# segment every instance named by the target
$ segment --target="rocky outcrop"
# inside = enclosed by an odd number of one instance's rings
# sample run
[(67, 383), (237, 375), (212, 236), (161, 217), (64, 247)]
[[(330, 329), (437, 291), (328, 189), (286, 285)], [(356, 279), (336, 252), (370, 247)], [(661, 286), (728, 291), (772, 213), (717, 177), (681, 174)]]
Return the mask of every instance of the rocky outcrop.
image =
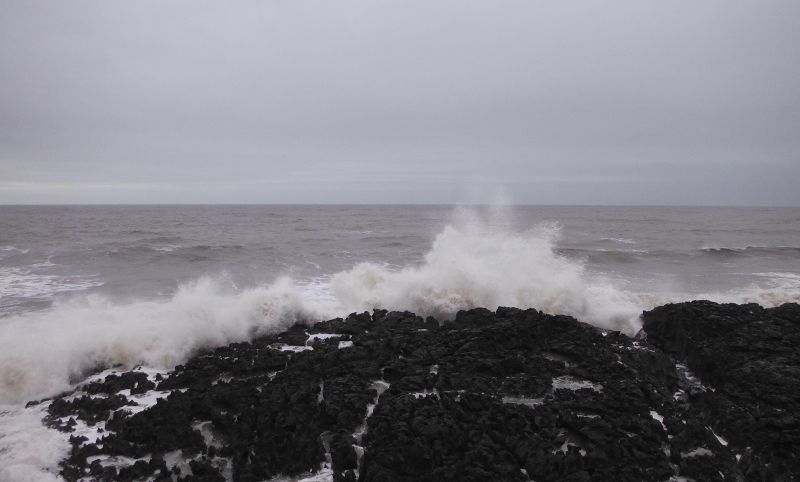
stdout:
[(726, 481), (796, 480), (799, 476), (797, 416), (799, 306), (791, 304), (771, 311), (758, 307), (696, 303), (662, 307), (644, 314), (647, 342), (600, 329), (568, 317), (511, 308), (461, 311), (453, 322), (442, 323), (406, 312), (375, 311), (332, 320), (200, 354), (167, 375), (141, 372), (110, 373), (50, 403), (48, 424), (74, 434), (72, 455), (61, 464), (66, 480), (206, 480), (265, 481), (282, 475), (310, 481), (664, 481), (673, 480)]
[(720, 305), (703, 300), (660, 307), (643, 314), (644, 328), (650, 342), (682, 362), (699, 377), (709, 389), (696, 393), (692, 401), (694, 415), (728, 442), (728, 449), (738, 454), (740, 469), (749, 481), (800, 480), (800, 304), (787, 304), (776, 308), (766, 309), (756, 304), (740, 305)]

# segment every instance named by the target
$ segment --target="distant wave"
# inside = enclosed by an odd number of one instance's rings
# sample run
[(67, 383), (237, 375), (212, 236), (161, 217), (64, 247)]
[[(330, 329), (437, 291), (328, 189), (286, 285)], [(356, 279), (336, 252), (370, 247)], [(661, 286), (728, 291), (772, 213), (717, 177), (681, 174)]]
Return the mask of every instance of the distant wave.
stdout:
[(115, 258), (133, 258), (144, 255), (151, 256), (155, 255), (160, 256), (173, 256), (195, 260), (207, 259), (210, 254), (217, 252), (223, 252), (233, 250), (240, 250), (244, 247), (240, 245), (190, 245), (190, 246), (174, 244), (157, 244), (145, 243), (143, 244), (138, 244), (115, 247), (107, 251), (108, 255)]
[[(0, 271), (0, 314), (3, 314), (3, 307), (15, 303), (14, 298), (27, 298), (52, 299), (55, 294), (63, 292), (84, 290), (103, 285), (102, 281), (92, 276), (73, 276), (66, 278), (50, 274), (38, 273), (31, 269), (25, 268), (10, 268), (2, 267)], [(45, 262), (33, 265), (34, 268), (53, 266), (52, 263)]]
[(582, 247), (560, 247), (556, 249), (558, 253), (572, 258), (585, 260), (591, 262), (602, 263), (607, 261), (618, 262), (635, 262), (647, 259), (658, 259), (664, 261), (678, 261), (705, 256), (712, 260), (769, 256), (796, 257), (800, 256), (800, 247), (782, 246), (773, 247), (753, 246), (739, 248), (717, 247), (706, 247), (695, 250), (656, 250), (634, 249), (617, 249)]
[(556, 252), (572, 259), (584, 260), (591, 263), (604, 264), (608, 262), (621, 263), (633, 263), (641, 261), (654, 254), (647, 250), (625, 249), (607, 249), (571, 248), (561, 247), (556, 249)]
[(0, 251), (16, 251), (24, 254), (28, 253), (28, 249), (19, 248), (14, 246), (0, 246)]
[(393, 242), (389, 242), (381, 245), (382, 248), (396, 248), (409, 247), (405, 244), (400, 242), (394, 241)]
[(4, 259), (8, 257), (13, 256), (20, 254), (27, 254), (29, 249), (24, 249), (13, 246), (0, 246), (0, 260)]
[(180, 245), (168, 245), (166, 246), (156, 247), (152, 248), (157, 251), (166, 252), (170, 252), (175, 251), (182, 248), (181, 247)]
[(601, 238), (601, 241), (606, 242), (611, 242), (627, 244), (634, 244), (638, 243), (634, 240), (625, 238)]
[(767, 255), (800, 256), (800, 247), (786, 246), (777, 246), (773, 247), (761, 246), (747, 246), (745, 247), (705, 247), (700, 249), (701, 253), (722, 257), (760, 256)]

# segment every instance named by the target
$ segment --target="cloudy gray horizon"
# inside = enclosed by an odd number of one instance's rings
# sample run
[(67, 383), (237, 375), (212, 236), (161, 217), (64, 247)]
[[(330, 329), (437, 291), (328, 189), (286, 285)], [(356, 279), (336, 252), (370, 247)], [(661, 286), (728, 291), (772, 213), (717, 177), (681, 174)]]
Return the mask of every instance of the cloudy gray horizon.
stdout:
[(800, 206), (800, 1), (531, 2), (417, 1), (310, 2), (106, 1), (52, 2), (6, 0), (0, 6), (0, 204), (233, 203), (457, 203)]

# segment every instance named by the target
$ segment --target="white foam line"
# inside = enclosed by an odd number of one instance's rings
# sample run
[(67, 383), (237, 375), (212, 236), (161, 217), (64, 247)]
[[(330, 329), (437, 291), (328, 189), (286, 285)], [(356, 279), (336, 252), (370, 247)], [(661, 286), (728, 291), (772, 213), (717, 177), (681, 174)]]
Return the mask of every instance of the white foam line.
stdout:
[(107, 467), (111, 466), (119, 469), (134, 465), (137, 461), (142, 460), (146, 462), (150, 461), (152, 455), (147, 455), (139, 459), (132, 458), (124, 456), (95, 455), (86, 458), (87, 464), (90, 464), (95, 461), (99, 461), (103, 467)]
[(435, 395), (437, 397), (439, 397), (439, 392), (435, 388), (432, 390), (425, 389), (421, 392), (414, 392), (410, 394), (415, 397), (417, 399)]
[(699, 456), (712, 456), (714, 452), (704, 447), (698, 447), (688, 452), (681, 452), (681, 458), (691, 458)]
[(319, 471), (313, 474), (305, 474), (296, 477), (278, 476), (270, 480), (269, 482), (333, 482), (333, 470), (329, 467), (322, 467)]
[(222, 447), (224, 443), (214, 434), (215, 430), (211, 421), (201, 421), (193, 424), (192, 428), (200, 432), (204, 439), (206, 446), (210, 447), (214, 447), (218, 449)]
[(707, 391), (707, 387), (705, 387), (699, 378), (684, 365), (679, 363), (675, 365), (679, 375), (683, 375), (684, 379), (693, 387), (698, 389), (702, 391)]
[(718, 435), (709, 427), (707, 427), (711, 432), (717, 439), (721, 445), (726, 446), (728, 445), (728, 441), (722, 437)]
[(664, 417), (654, 410), (650, 410), (650, 416), (654, 419), (660, 423), (666, 433), (667, 429), (663, 421)]
[(317, 339), (322, 340), (326, 340), (332, 338), (339, 338), (346, 337), (349, 335), (337, 334), (330, 334), (325, 333), (321, 334), (312, 334), (308, 335), (308, 338), (306, 342), (306, 346), (312, 346)]
[(589, 388), (597, 392), (602, 391), (603, 387), (601, 384), (597, 384), (586, 380), (582, 380), (569, 376), (560, 376), (552, 379), (552, 386), (553, 390), (566, 389), (576, 391), (580, 389)]
[(282, 343), (276, 343), (268, 346), (270, 348), (281, 351), (288, 352), (294, 352), (294, 353), (306, 351), (312, 351), (314, 347), (308, 346), (299, 346), (289, 345)]
[(373, 403), (368, 404), (366, 414), (362, 423), (353, 434), (356, 440), (356, 444), (353, 445), (357, 455), (357, 467), (354, 472), (357, 481), (359, 478), (362, 460), (366, 449), (362, 445), (363, 435), (368, 431), (368, 420), (373, 413), (375, 408), (379, 402), (380, 397), (390, 386), (390, 384), (382, 380), (377, 380), (372, 383), (370, 388), (375, 389), (377, 393)]
[(523, 405), (531, 407), (535, 407), (544, 404), (544, 398), (536, 398), (514, 397), (503, 397), (501, 402), (508, 404), (514, 404)]
[[(136, 402), (137, 406), (126, 406), (121, 409), (129, 412), (133, 415), (146, 410), (157, 404), (159, 399), (165, 399), (170, 395), (171, 391), (149, 391), (143, 394), (131, 395), (126, 395), (128, 399)], [(130, 390), (122, 390), (126, 392)]]

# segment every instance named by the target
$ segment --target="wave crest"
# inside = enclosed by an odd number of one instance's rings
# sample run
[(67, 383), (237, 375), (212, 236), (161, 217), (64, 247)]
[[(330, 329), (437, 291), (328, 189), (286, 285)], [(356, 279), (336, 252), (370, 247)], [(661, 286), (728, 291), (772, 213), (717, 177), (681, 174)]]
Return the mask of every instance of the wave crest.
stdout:
[(127, 304), (116, 304), (97, 296), (90, 296), (57, 305), (50, 311), (5, 319), (0, 329), (0, 403), (20, 403), (27, 400), (53, 395), (71, 387), (70, 380), (78, 379), (88, 371), (118, 364), (129, 366), (141, 363), (156, 367), (170, 368), (184, 361), (197, 350), (219, 346), (265, 334), (280, 332), (297, 323), (320, 321), (323, 315), (303, 300), (301, 293), (288, 278), (283, 278), (269, 286), (250, 289), (235, 293), (225, 293), (220, 284), (209, 278), (204, 278), (181, 288), (169, 302), (143, 301)]
[(582, 261), (562, 255), (555, 247), (560, 232), (557, 226), (544, 224), (528, 230), (517, 230), (500, 212), (483, 219), (474, 212), (464, 210), (439, 234), (420, 263), (402, 268), (366, 262), (298, 288), (288, 277), (269, 285), (240, 290), (224, 289), (225, 283), (206, 277), (180, 288), (170, 300), (117, 303), (96, 295), (78, 295), (67, 301), (57, 302), (50, 310), (3, 318), (0, 322), (0, 403), (17, 403), (60, 393), (91, 370), (118, 364), (129, 366), (141, 364), (167, 369), (186, 360), (197, 351), (282, 331), (297, 323), (307, 323), (377, 308), (412, 312), (441, 319), (453, 319), (458, 311), (482, 306), (494, 310), (500, 306), (532, 308), (551, 314), (565, 314), (595, 325), (634, 334), (640, 329), (640, 312), (666, 303), (698, 299), (738, 303), (754, 301), (768, 307), (800, 300), (800, 279), (795, 273), (760, 273), (764, 281), (757, 286), (725, 293), (646, 293), (617, 289), (610, 281), (587, 274)]
[(555, 314), (567, 314), (603, 327), (632, 332), (639, 329), (637, 317), (642, 308), (628, 294), (615, 290), (610, 284), (599, 281), (588, 282), (582, 264), (559, 255), (554, 248), (560, 230), (552, 225), (543, 225), (528, 231), (516, 232), (507, 224), (484, 222), (473, 216), (466, 216), (460, 223), (446, 227), (436, 238), (423, 263), (394, 272), (373, 263), (360, 263), (350, 270), (335, 274), (331, 281), (331, 289), (344, 312), (359, 311), (381, 308), (392, 310), (409, 310), (423, 316), (431, 315), (451, 320), (459, 310), (482, 307), (494, 310), (500, 306), (532, 308)]

